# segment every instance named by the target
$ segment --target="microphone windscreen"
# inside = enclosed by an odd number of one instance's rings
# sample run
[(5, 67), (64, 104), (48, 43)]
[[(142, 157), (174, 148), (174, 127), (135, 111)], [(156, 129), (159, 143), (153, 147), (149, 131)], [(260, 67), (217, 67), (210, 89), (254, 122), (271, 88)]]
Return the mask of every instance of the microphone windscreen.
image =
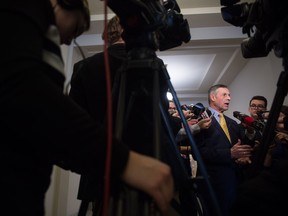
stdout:
[(244, 118), (244, 123), (248, 125), (248, 126), (252, 126), (254, 121), (255, 120), (251, 117), (248, 116)]

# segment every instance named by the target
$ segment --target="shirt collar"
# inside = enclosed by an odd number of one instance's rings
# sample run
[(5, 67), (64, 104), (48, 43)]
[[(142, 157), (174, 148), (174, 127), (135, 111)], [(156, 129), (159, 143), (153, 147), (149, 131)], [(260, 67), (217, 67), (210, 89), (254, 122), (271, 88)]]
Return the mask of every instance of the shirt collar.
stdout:
[(212, 115), (214, 113), (215, 120), (216, 119), (219, 123), (220, 118), (219, 120), (219, 112), (212, 108), (213, 107), (209, 107), (207, 108), (211, 111)]

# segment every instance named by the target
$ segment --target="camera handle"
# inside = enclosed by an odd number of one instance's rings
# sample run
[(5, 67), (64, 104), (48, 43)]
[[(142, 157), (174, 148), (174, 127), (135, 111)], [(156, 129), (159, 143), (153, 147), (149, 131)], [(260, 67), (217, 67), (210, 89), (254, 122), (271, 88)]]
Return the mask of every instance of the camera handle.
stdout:
[[(153, 157), (163, 161), (170, 165), (177, 188), (187, 184), (195, 185), (197, 183), (191, 179), (180, 157), (180, 152), (174, 137), (171, 127), (168, 115), (168, 101), (166, 95), (168, 88), (171, 92), (178, 110), (180, 110), (180, 105), (163, 61), (157, 57), (153, 49), (146, 47), (140, 47), (129, 50), (127, 59), (117, 73), (117, 76), (113, 90), (113, 104), (117, 104), (114, 111), (116, 119), (115, 130), (116, 138), (126, 143), (133, 150)], [(117, 195), (112, 197), (111, 206), (112, 215), (123, 216), (132, 216), (137, 215), (142, 216), (157, 216), (160, 214), (152, 201), (146, 194), (124, 185), (122, 185)], [(207, 176), (207, 172), (193, 138), (189, 127), (182, 112), (179, 112), (184, 124), (185, 129), (191, 144), (191, 148), (195, 154), (201, 172), (211, 193), (211, 200), (215, 205), (214, 215), (220, 215), (217, 201), (214, 192)], [(177, 201), (173, 200), (171, 205), (175, 207), (175, 210), (179, 209), (181, 215), (181, 206), (178, 206)], [(196, 207), (200, 209), (197, 202)], [(196, 200), (194, 196), (192, 199)]]

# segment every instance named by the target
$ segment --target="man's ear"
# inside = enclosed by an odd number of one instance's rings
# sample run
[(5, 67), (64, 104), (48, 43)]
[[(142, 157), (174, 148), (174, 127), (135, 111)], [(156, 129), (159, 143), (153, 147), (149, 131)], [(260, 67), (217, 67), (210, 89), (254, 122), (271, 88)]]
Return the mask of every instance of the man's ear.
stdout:
[(214, 94), (213, 93), (210, 97), (211, 102), (212, 101), (215, 101), (216, 99), (216, 95)]

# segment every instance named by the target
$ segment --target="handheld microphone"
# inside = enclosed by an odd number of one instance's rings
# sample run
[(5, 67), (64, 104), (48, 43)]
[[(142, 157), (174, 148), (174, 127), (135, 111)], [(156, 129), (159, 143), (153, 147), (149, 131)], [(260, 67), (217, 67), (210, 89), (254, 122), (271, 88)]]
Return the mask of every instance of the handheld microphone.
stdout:
[(200, 118), (202, 113), (205, 112), (206, 109), (202, 103), (196, 103), (194, 106), (193, 104), (187, 105), (185, 104), (181, 106), (181, 109), (184, 110), (190, 110), (194, 115), (194, 117), (192, 117), (197, 119)]
[(263, 130), (265, 126), (265, 122), (261, 121), (255, 120), (251, 117), (245, 114), (238, 111), (234, 111), (233, 114), (234, 117), (241, 121), (241, 122), (246, 124), (246, 125), (254, 128), (261, 131)]
[(251, 117), (245, 114), (238, 111), (234, 111), (233, 114), (233, 116), (239, 120), (243, 123), (247, 124), (248, 126), (252, 126), (252, 125), (254, 121), (255, 120)]

